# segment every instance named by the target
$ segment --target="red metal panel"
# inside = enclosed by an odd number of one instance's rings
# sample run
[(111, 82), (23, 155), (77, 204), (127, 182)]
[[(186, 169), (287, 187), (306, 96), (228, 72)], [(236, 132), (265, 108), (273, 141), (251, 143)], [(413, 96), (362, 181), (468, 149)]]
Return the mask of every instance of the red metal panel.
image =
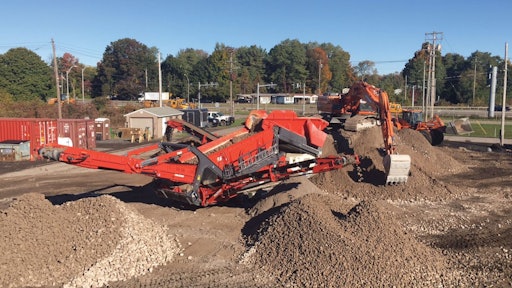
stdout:
[(88, 120), (86, 121), (87, 131), (86, 140), (87, 144), (87, 148), (90, 149), (96, 148), (96, 136), (95, 129), (96, 124), (94, 120)]
[(57, 143), (57, 121), (53, 119), (37, 118), (0, 118), (0, 141), (11, 140), (30, 141), (30, 152), (32, 156), (32, 160), (39, 156), (38, 155), (37, 149), (44, 144)]

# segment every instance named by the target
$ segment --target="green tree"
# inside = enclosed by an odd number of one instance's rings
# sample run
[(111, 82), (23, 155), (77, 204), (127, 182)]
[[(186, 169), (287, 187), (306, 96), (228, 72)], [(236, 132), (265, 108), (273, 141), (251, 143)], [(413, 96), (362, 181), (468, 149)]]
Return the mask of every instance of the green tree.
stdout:
[(209, 56), (204, 50), (197, 50), (190, 48), (179, 50), (176, 57), (170, 55), (162, 62), (163, 86), (176, 97), (186, 98), (188, 92), (192, 96), (192, 92), (197, 90), (194, 84), (198, 82), (195, 76), (194, 69), (195, 65)]
[[(425, 41), (419, 51), (416, 51), (414, 57), (408, 61), (402, 73), (404, 77), (407, 76), (408, 80), (408, 85), (415, 85), (418, 87), (423, 87), (426, 93), (428, 85), (428, 81), (430, 57), (430, 44)], [(442, 93), (445, 89), (446, 71), (441, 54), (441, 51), (435, 50), (435, 67), (436, 89), (436, 98), (442, 98)]]
[(426, 49), (428, 43), (424, 43), (421, 49), (415, 52), (414, 56), (406, 64), (402, 72), (402, 74), (408, 78), (408, 85), (415, 85), (418, 87), (423, 87), (427, 84), (422, 82), (426, 79), (428, 66), (429, 56)]
[(452, 53), (448, 53), (443, 57), (443, 61), (446, 68), (446, 73), (445, 84), (442, 91), (443, 99), (450, 102), (455, 104), (468, 101), (467, 96), (463, 96), (461, 86), (461, 78), (465, 76), (465, 72), (468, 68), (467, 63), (463, 56), (458, 54)]
[(238, 87), (240, 92), (245, 94), (255, 92), (257, 83), (263, 83), (265, 76), (265, 59), (267, 56), (267, 52), (262, 48), (254, 45), (249, 47), (241, 47), (237, 49), (236, 58), (239, 66), (239, 70)]
[(290, 90), (292, 83), (306, 79), (308, 75), (306, 68), (306, 47), (297, 40), (293, 40), (287, 39), (272, 48), (269, 52), (266, 62), (267, 82), (272, 82), (278, 85), (277, 89), (284, 92), (288, 92)]
[[(408, 90), (406, 93), (404, 77), (399, 73), (388, 74), (383, 76), (379, 76), (378, 83), (374, 84), (381, 89), (387, 92), (391, 102), (396, 102), (401, 103), (405, 105), (410, 105), (411, 97), (411, 92)], [(395, 91), (400, 91), (396, 94)]]
[(229, 95), (229, 83), (230, 77), (229, 70), (230, 52), (232, 48), (225, 45), (217, 43), (214, 50), (208, 59), (209, 69), (209, 73), (210, 79), (205, 79), (204, 82), (214, 82), (218, 84), (218, 85), (215, 89), (211, 88), (207, 88), (205, 89), (212, 98), (217, 101), (221, 101), (226, 100)]
[(98, 74), (94, 81), (93, 88), (94, 96), (109, 95), (116, 95), (121, 99), (135, 99), (137, 95), (144, 91), (157, 91), (159, 86), (158, 77), (158, 60), (157, 56), (158, 52), (156, 48), (150, 48), (134, 39), (124, 38), (111, 43), (106, 49), (103, 55), (102, 61), (98, 65)]
[(359, 62), (354, 68), (353, 67), (355, 76), (360, 80), (364, 80), (371, 83), (375, 83), (376, 81), (375, 80), (377, 79), (368, 79), (371, 77), (377, 75), (377, 70), (375, 67), (375, 63), (372, 61), (366, 60)]
[[(489, 88), (487, 85), (488, 72), (489, 68), (494, 66), (499, 67), (497, 71), (503, 71), (503, 60), (498, 56), (493, 56), (487, 52), (474, 51), (466, 60), (466, 75), (461, 79), (465, 79), (465, 87), (471, 87), (470, 97), (467, 102), (473, 105), (484, 106), (488, 104), (489, 92)], [(502, 86), (503, 84), (502, 77), (498, 77), (498, 85)]]
[(15, 101), (28, 100), (41, 100), (46, 101), (52, 94), (52, 72), (49, 66), (34, 52), (25, 48), (12, 48), (4, 54), (0, 56), (0, 88), (11, 95)]
[(183, 89), (182, 69), (178, 62), (177, 58), (169, 54), (162, 63), (161, 72), (162, 70), (162, 87), (163, 91), (172, 93), (173, 97), (176, 97), (182, 95)]
[(329, 81), (327, 89), (331, 91), (341, 92), (343, 88), (350, 87), (350, 79), (353, 79), (353, 74), (352, 67), (350, 64), (350, 54), (342, 49), (340, 46), (335, 46), (330, 43), (324, 43), (319, 46), (327, 53), (329, 67), (332, 74), (331, 80)]

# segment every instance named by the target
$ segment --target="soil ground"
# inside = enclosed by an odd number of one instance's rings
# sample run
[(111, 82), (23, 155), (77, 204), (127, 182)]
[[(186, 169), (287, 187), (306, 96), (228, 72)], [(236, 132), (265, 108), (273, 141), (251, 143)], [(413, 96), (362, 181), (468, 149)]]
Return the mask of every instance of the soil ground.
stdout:
[[(149, 177), (102, 170), (93, 170), (47, 161), (0, 163), (0, 287), (346, 287), (512, 287), (512, 154), (506, 149), (498, 151), (476, 144), (445, 142), (442, 146), (432, 147), (415, 131), (399, 131), (397, 151), (412, 157), (411, 175), (405, 185), (386, 186), (379, 148), (382, 141), (378, 128), (358, 134), (333, 132), (323, 150), (325, 154), (344, 152), (361, 155), (361, 165), (312, 176), (292, 178), (256, 199), (237, 199), (222, 205), (195, 209), (156, 197), (151, 189)], [(99, 150), (131, 148), (126, 142), (103, 142), (98, 145)]]

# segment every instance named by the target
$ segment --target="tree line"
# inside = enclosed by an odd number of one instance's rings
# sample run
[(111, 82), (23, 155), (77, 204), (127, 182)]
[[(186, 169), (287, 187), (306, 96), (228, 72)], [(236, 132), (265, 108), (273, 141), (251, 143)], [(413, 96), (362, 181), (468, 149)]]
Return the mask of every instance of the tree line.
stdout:
[[(34, 51), (21, 47), (11, 49), (0, 56), (0, 101), (47, 100), (55, 97), (57, 81), (63, 93), (69, 92), (70, 96), (79, 98), (83, 96), (94, 98), (108, 96), (126, 100), (134, 100), (143, 92), (158, 91), (161, 83), (163, 92), (169, 92), (178, 97), (195, 99), (200, 89), (202, 97), (209, 97), (214, 101), (229, 100), (230, 95), (256, 93), (256, 87), (260, 84), (260, 93), (302, 93), (304, 88), (307, 94), (339, 93), (356, 81), (364, 80), (387, 91), (393, 101), (410, 105), (412, 93), (416, 93), (418, 99), (426, 85), (425, 78), (429, 65), (429, 43), (423, 43), (405, 65), (400, 73), (380, 75), (372, 61), (364, 61), (351, 65), (350, 54), (341, 47), (328, 43), (302, 43), (298, 40), (286, 39), (268, 51), (255, 45), (236, 48), (217, 43), (213, 52), (209, 54), (202, 50), (190, 48), (182, 49), (175, 55), (169, 55), (159, 61), (159, 50), (155, 47), (149, 47), (135, 39), (125, 38), (109, 43), (96, 67), (89, 67), (81, 63), (74, 55), (67, 53), (57, 58), (59, 79), (54, 79), (53, 63), (45, 63)], [(498, 86), (503, 84), (504, 59), (486, 52), (475, 51), (468, 57), (453, 53), (443, 55), (437, 50), (435, 66), (437, 84), (436, 89), (437, 100), (452, 104), (486, 105), (489, 93), (489, 67), (498, 66)], [(214, 82), (218, 85), (199, 85)], [(497, 97), (503, 92), (498, 89)], [(509, 88), (512, 83), (507, 79)], [(263, 86), (271, 83), (276, 85)]]

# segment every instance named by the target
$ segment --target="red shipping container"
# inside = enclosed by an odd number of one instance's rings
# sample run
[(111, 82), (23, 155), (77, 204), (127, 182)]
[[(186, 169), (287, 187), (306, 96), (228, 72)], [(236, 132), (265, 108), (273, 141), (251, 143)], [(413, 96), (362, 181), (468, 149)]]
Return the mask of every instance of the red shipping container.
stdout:
[(59, 144), (80, 148), (88, 149), (92, 149), (96, 147), (94, 131), (94, 127), (95, 123), (94, 120), (86, 119), (57, 119), (58, 126), (58, 130)]
[(96, 137), (95, 132), (96, 128), (96, 124), (95, 120), (88, 120), (87, 123), (87, 145), (88, 149), (91, 149), (96, 148)]
[(31, 159), (34, 159), (38, 157), (38, 148), (44, 144), (57, 143), (58, 141), (57, 124), (57, 120), (53, 119), (39, 118), (0, 118), (0, 141), (12, 140), (21, 141), (30, 141), (30, 149)]

